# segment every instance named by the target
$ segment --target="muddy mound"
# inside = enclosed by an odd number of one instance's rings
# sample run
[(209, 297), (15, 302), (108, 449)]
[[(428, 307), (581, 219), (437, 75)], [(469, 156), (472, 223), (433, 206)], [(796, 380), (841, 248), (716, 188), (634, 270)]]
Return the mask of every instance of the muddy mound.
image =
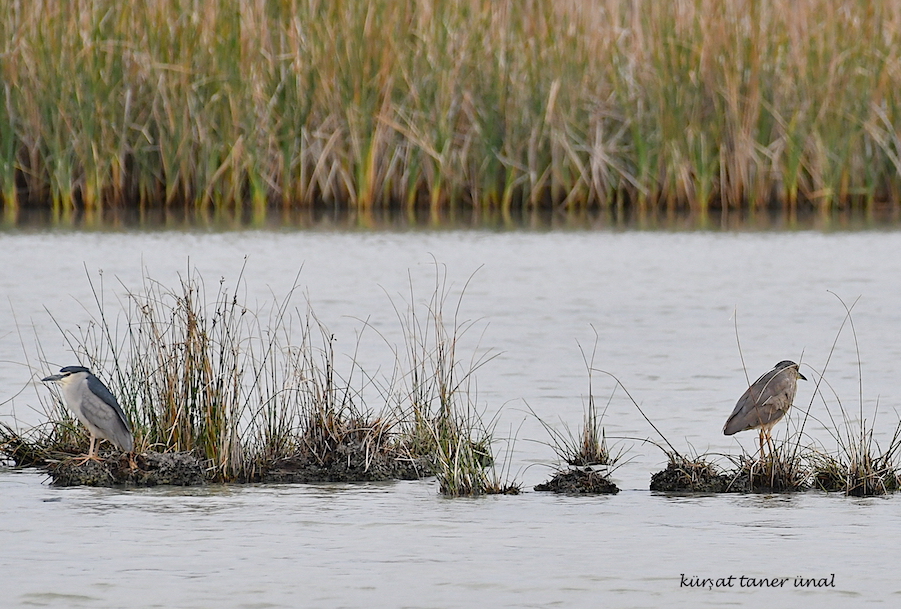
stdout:
[(690, 492), (713, 493), (738, 492), (741, 486), (733, 484), (733, 477), (721, 472), (711, 464), (703, 462), (678, 464), (670, 461), (665, 469), (652, 475), (649, 489), (653, 491), (676, 492)]
[(203, 465), (200, 459), (188, 452), (166, 453), (148, 453), (135, 455), (133, 463), (129, 461), (128, 455), (124, 454), (93, 460), (84, 461), (79, 457), (48, 464), (46, 468), (55, 486), (146, 486), (169, 485), (186, 486), (201, 485), (205, 482)]
[(266, 483), (305, 483), (328, 482), (363, 482), (393, 480), (414, 480), (433, 475), (432, 468), (426, 459), (398, 459), (380, 458), (367, 463), (354, 460), (336, 461), (324, 465), (304, 456), (297, 456), (276, 461), (257, 476), (254, 481)]
[[(161, 485), (192, 486), (207, 483), (211, 477), (204, 467), (203, 461), (190, 452), (164, 453), (149, 452), (134, 456), (134, 461), (130, 462), (126, 454), (109, 455), (97, 460), (85, 460), (81, 457), (67, 458), (52, 462), (45, 462), (42, 466), (51, 476), (52, 484), (58, 486), (96, 486), (100, 487), (123, 486), (147, 487)], [(360, 459), (332, 460), (328, 463), (321, 463), (307, 456), (298, 456), (279, 460), (248, 475), (238, 477), (237, 482), (289, 483), (342, 482), (365, 482), (397, 479), (414, 480), (433, 475), (433, 468), (428, 459), (395, 459), (380, 455), (368, 460)]]
[(548, 491), (556, 493), (575, 494), (617, 494), (620, 489), (603, 474), (589, 469), (570, 469), (558, 472), (551, 480), (533, 487), (537, 491)]

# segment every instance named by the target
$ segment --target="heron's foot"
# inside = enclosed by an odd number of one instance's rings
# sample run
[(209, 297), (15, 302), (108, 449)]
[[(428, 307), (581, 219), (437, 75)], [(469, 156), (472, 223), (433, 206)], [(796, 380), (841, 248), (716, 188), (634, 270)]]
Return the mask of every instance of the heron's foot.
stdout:
[(135, 453), (129, 451), (128, 456), (128, 464), (129, 470), (134, 471), (138, 470), (140, 468), (136, 462), (135, 457)]
[(103, 459), (96, 455), (88, 454), (86, 455), (82, 455), (78, 457), (73, 458), (74, 465), (79, 467), (84, 465), (89, 461), (94, 461), (99, 463), (103, 461)]

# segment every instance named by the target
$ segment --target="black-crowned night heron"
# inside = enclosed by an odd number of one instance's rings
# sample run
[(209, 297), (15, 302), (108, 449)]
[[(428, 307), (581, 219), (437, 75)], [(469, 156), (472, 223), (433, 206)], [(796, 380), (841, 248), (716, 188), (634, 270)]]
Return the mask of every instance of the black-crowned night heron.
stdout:
[(95, 443), (97, 438), (108, 440), (123, 450), (130, 453), (134, 448), (134, 441), (131, 427), (123, 410), (108, 388), (87, 368), (80, 366), (68, 366), (60, 369), (60, 373), (43, 378), (42, 381), (58, 383), (61, 387), (64, 400), (66, 405), (88, 429), (90, 434), (90, 446), (88, 458), (96, 460)]
[(807, 380), (799, 371), (797, 363), (785, 359), (759, 378), (748, 388), (738, 401), (723, 430), (725, 435), (732, 435), (738, 432), (753, 429), (759, 429), (760, 453), (762, 460), (764, 439), (771, 446), (770, 430), (787, 412), (791, 406), (796, 393), (797, 379)]

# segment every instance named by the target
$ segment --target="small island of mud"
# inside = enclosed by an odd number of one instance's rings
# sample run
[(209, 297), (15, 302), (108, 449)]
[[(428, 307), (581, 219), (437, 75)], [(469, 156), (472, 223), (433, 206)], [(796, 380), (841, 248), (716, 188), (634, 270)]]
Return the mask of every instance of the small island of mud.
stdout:
[(47, 463), (44, 467), (52, 479), (52, 484), (56, 486), (134, 486), (147, 487), (160, 485), (193, 486), (205, 484), (205, 469), (201, 460), (189, 452), (158, 453), (149, 452), (135, 455), (132, 460), (125, 454), (87, 460), (77, 457)]
[[(202, 459), (190, 452), (174, 452), (166, 453), (149, 452), (135, 455), (132, 460), (124, 453), (93, 459), (75, 456), (35, 465), (47, 472), (54, 486), (89, 486), (102, 487), (121, 486), (150, 487), (159, 485), (192, 486), (202, 485), (215, 479)], [(414, 480), (433, 475), (432, 467), (427, 459), (407, 460), (381, 458), (367, 464), (354, 459), (323, 464), (299, 456), (280, 460), (262, 470), (235, 482), (284, 483), (363, 482), (394, 480)]]
[(715, 493), (738, 492), (740, 487), (733, 484), (733, 477), (721, 472), (713, 465), (705, 462), (693, 463), (678, 463), (671, 460), (665, 469), (655, 473), (651, 476), (650, 490), (665, 492), (684, 492)]
[(557, 473), (548, 481), (534, 487), (534, 491), (548, 491), (561, 494), (617, 494), (620, 489), (602, 473), (589, 469), (568, 469)]
[(351, 461), (336, 461), (329, 464), (321, 464), (302, 457), (282, 459), (274, 463), (253, 480), (265, 483), (305, 483), (328, 482), (367, 482), (393, 480), (414, 480), (434, 475), (428, 459), (400, 459), (382, 458), (368, 464)]

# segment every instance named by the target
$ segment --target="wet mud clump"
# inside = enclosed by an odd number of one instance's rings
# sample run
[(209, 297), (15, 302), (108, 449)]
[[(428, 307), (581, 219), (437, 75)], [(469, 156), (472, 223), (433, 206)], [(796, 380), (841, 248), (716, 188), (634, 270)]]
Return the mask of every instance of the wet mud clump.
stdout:
[(620, 489), (606, 476), (599, 472), (589, 469), (578, 469), (574, 468), (557, 472), (550, 480), (534, 487), (534, 491), (548, 491), (561, 494), (617, 494)]
[[(211, 481), (201, 459), (189, 452), (159, 453), (149, 452), (135, 456), (131, 463), (125, 453), (103, 459), (85, 461), (81, 458), (71, 458), (43, 465), (55, 486), (90, 486), (101, 487), (124, 486), (147, 487), (160, 485), (191, 486), (201, 485)], [(398, 479), (413, 480), (432, 475), (432, 469), (426, 459), (410, 460), (375, 459), (367, 463), (361, 463), (354, 459), (323, 464), (299, 457), (282, 459), (237, 482), (288, 483), (342, 482), (362, 482)]]
[(433, 475), (433, 468), (427, 459), (400, 459), (382, 455), (370, 460), (360, 459), (333, 460), (327, 463), (323, 463), (304, 455), (279, 459), (266, 468), (258, 475), (252, 477), (252, 481), (266, 483), (306, 483), (329, 482), (362, 482), (396, 480), (414, 480)]
[(712, 493), (738, 492), (741, 485), (735, 485), (733, 477), (721, 471), (716, 465), (700, 459), (691, 460), (680, 457), (671, 457), (666, 469), (653, 474), (651, 478), (650, 490), (666, 492), (689, 492)]
[(132, 462), (126, 454), (93, 460), (85, 461), (81, 458), (73, 458), (47, 464), (45, 468), (51, 477), (53, 486), (93, 486), (98, 487), (121, 486), (134, 486), (147, 487), (161, 485), (190, 486), (202, 485), (205, 481), (205, 472), (202, 461), (190, 452), (157, 453), (150, 452), (136, 455)]

